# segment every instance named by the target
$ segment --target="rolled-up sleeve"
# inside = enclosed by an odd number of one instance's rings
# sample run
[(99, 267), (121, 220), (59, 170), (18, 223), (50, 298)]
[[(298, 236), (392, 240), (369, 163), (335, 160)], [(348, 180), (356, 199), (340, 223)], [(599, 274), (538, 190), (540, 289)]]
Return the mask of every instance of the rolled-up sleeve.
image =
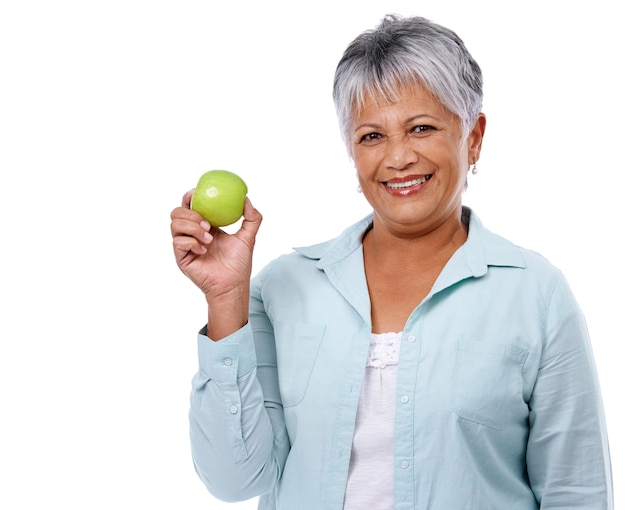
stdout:
[(201, 330), (198, 336), (199, 369), (192, 381), (190, 416), (190, 430), (193, 460), (196, 471), (207, 488), (215, 497), (227, 501), (238, 501), (252, 498), (271, 491), (275, 487), (288, 446), (281, 430), (274, 430), (280, 420), (271, 419), (265, 406), (264, 392), (257, 377), (257, 357), (252, 329), (249, 324), (225, 339), (215, 342), (206, 337), (206, 329)]
[(557, 281), (550, 297), (544, 322), (544, 345), (534, 388), (530, 402), (530, 431), (527, 453), (528, 474), (531, 485), (542, 510), (568, 509), (609, 510), (613, 508), (613, 495), (608, 442), (600, 389), (585, 321), (566, 282), (561, 276)]

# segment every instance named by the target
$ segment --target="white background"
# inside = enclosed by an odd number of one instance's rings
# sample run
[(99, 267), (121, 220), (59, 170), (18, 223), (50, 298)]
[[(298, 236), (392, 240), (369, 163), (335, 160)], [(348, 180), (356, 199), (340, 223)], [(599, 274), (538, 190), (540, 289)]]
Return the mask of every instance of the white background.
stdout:
[(0, 6), (0, 219), (2, 223), (0, 353), (0, 507), (8, 509), (211, 508), (252, 509), (255, 501), (229, 505), (214, 500), (197, 479), (190, 460), (187, 421), (188, 395), (196, 363), (195, 333), (206, 318), (202, 296), (174, 265), (169, 232), (169, 212), (206, 169), (225, 168), (239, 173), (249, 183), (249, 196), (265, 217), (258, 239), (254, 270), (295, 245), (309, 244), (332, 237), (368, 212), (340, 138), (330, 95), (334, 68), (345, 46), (361, 31), (374, 27), (386, 12), (424, 16), (457, 30), (483, 69), (488, 126), (478, 175), (472, 176), (466, 199), (489, 228), (546, 256), (565, 272), (587, 316), (603, 390), (612, 451), (617, 508), (624, 504), (626, 419), (622, 413), (625, 278), (623, 240), (625, 101), (623, 23), (614, 0), (497, 2), (479, 1), (377, 1), (293, 2), (152, 0), (52, 1), (12, 0)]

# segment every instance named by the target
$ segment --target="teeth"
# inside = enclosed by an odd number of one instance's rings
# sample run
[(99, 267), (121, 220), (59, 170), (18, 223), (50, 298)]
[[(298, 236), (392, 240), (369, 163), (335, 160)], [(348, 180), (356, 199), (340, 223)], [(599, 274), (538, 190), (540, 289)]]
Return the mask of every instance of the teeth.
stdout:
[(417, 178), (409, 181), (401, 182), (386, 182), (386, 186), (393, 189), (399, 189), (406, 188), (419, 185), (429, 180), (430, 176), (424, 176), (426, 177)]

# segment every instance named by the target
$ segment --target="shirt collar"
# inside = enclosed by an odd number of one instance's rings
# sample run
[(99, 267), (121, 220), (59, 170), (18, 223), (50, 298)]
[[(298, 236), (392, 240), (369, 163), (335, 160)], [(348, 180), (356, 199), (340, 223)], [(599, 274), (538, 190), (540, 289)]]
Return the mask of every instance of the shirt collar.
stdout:
[[(522, 249), (510, 242), (485, 228), (476, 214), (468, 207), (463, 207), (463, 220), (469, 224), (468, 237), (466, 241), (453, 256), (447, 265), (445, 273), (453, 273), (460, 277), (458, 271), (464, 272), (468, 276), (479, 277), (486, 274), (489, 266), (514, 267), (522, 268), (526, 266)], [(341, 261), (356, 251), (362, 249), (362, 237), (371, 226), (373, 221), (373, 215), (371, 214), (344, 230), (337, 238), (322, 243), (306, 247), (298, 247), (294, 250), (308, 258), (319, 261), (317, 265), (321, 270)]]

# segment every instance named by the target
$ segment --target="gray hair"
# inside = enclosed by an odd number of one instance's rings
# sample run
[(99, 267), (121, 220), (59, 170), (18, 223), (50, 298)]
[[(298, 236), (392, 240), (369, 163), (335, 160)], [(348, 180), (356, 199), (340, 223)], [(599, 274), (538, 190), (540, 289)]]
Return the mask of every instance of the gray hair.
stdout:
[(342, 135), (350, 153), (350, 132), (353, 114), (359, 111), (367, 95), (378, 95), (388, 101), (396, 100), (400, 88), (418, 83), (426, 87), (448, 110), (459, 118), (465, 133), (471, 129), (482, 108), (482, 74), (480, 68), (456, 33), (421, 17), (402, 18), (396, 15), (387, 15), (375, 29), (364, 32), (349, 44), (337, 66), (334, 79), (333, 96)]

